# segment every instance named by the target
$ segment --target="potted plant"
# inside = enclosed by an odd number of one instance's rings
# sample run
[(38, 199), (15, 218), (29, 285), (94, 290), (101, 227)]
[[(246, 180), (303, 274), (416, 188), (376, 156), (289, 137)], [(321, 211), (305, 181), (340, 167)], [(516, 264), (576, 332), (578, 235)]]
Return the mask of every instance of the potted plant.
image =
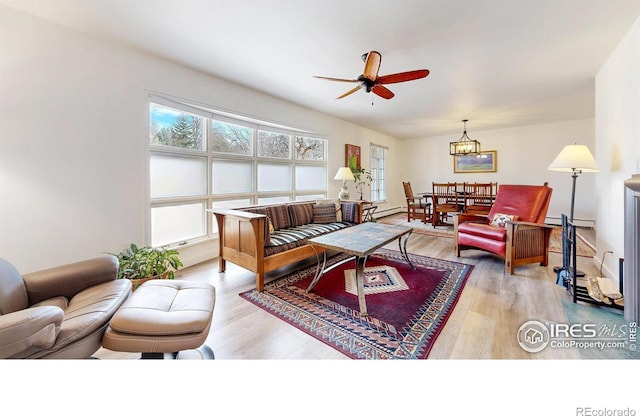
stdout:
[(177, 250), (158, 247), (139, 247), (135, 244), (131, 243), (129, 247), (116, 254), (110, 253), (118, 258), (119, 264), (118, 278), (126, 278), (131, 280), (133, 285), (133, 291), (147, 280), (156, 279), (175, 279), (175, 271), (183, 266)]
[(364, 185), (370, 186), (372, 182), (373, 178), (371, 172), (370, 172), (363, 168), (353, 168), (352, 166), (351, 170), (354, 177), (354, 181), (356, 185), (356, 188), (360, 194), (360, 200), (363, 200), (363, 191)]

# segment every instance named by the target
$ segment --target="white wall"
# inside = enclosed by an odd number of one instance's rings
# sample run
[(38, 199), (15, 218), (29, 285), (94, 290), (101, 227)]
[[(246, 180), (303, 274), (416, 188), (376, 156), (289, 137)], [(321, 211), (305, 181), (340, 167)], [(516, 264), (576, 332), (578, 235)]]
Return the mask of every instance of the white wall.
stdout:
[(605, 271), (608, 276), (618, 279), (618, 259), (624, 257), (624, 181), (633, 175), (640, 173), (640, 18), (638, 18), (626, 36), (618, 45), (596, 76), (596, 117), (595, 130), (596, 150), (601, 169), (597, 176), (597, 220), (600, 225), (597, 235), (597, 256), (600, 260), (605, 251), (613, 251), (613, 255), (605, 256)]
[[(150, 90), (194, 101), (213, 107), (329, 135), (329, 195), (337, 195), (340, 183), (332, 179), (339, 166), (343, 166), (345, 142), (363, 147), (363, 166), (368, 167), (369, 141), (387, 146), (394, 152), (398, 140), (338, 119), (249, 90), (120, 45), (73, 31), (0, 5), (0, 48), (2, 52), (0, 86), (0, 255), (12, 263), (23, 273), (121, 250), (131, 242), (148, 243), (148, 112), (146, 99)], [(209, 244), (204, 254), (210, 257), (217, 255), (214, 244)], [(197, 261), (199, 255), (189, 255), (188, 263)], [(390, 182), (401, 182), (391, 173)]]
[[(560, 214), (570, 212), (572, 179), (570, 174), (549, 171), (548, 167), (564, 146), (575, 142), (586, 145), (594, 152), (594, 119), (579, 120), (495, 130), (476, 131), (471, 127), (473, 123), (467, 123), (467, 132), (470, 138), (480, 141), (483, 150), (497, 150), (497, 171), (493, 173), (453, 173), (453, 157), (449, 155), (449, 143), (458, 140), (462, 134), (462, 128), (459, 134), (404, 141), (401, 148), (403, 162), (401, 166), (403, 180), (411, 181), (414, 192), (431, 191), (432, 182), (498, 182), (498, 184), (542, 184), (547, 181), (553, 189), (552, 198), (548, 213), (548, 222), (559, 223)], [(577, 180), (576, 185), (575, 220), (579, 219), (589, 226), (593, 226), (596, 216), (595, 192), (594, 194), (595, 178), (594, 174), (582, 174)]]

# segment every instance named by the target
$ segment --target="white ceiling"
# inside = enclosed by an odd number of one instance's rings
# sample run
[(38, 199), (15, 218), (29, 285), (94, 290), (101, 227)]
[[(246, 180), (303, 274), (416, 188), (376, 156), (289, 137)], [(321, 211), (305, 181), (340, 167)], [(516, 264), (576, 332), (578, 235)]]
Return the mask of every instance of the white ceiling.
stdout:
[[(640, 0), (319, 0), (315, 1), (287, 0), (0, 0), (2, 4), (84, 31), (116, 40), (238, 84), (314, 109), (399, 138), (418, 138), (444, 134), (462, 134), (462, 119), (468, 119), (467, 128), (472, 137), (472, 131), (594, 117), (594, 80), (597, 72), (640, 14)], [(424, 68), (431, 70), (430, 76), (419, 80), (387, 86), (397, 95), (389, 101), (361, 91), (340, 100), (334, 99), (356, 85), (315, 79), (313, 75), (355, 79), (363, 70), (362, 53), (377, 49), (382, 55), (380, 75)]]

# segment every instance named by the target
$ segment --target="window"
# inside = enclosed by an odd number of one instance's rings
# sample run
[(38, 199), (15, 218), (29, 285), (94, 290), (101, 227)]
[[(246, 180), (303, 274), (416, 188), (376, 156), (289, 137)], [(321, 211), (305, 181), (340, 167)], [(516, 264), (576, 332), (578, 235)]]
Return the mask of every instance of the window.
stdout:
[(371, 172), (372, 176), (371, 191), (371, 198), (372, 202), (378, 202), (386, 200), (387, 197), (386, 192), (386, 185), (385, 162), (387, 148), (379, 145), (371, 144)]
[(151, 246), (182, 244), (208, 238), (217, 233), (215, 217), (206, 210), (216, 208), (231, 208), (288, 201), (327, 198), (327, 140), (322, 136), (257, 121), (157, 96), (151, 94), (149, 103), (150, 125), (149, 177), (151, 232)]

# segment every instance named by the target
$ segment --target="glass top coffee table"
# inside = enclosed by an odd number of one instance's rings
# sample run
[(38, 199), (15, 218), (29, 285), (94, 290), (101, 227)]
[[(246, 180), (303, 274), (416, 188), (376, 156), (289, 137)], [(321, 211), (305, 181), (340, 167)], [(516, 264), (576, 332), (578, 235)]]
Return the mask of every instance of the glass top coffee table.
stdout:
[[(309, 239), (308, 243), (315, 249), (318, 260), (318, 266), (315, 276), (307, 288), (307, 292), (311, 291), (326, 271), (327, 250), (336, 250), (355, 257), (356, 282), (360, 313), (363, 317), (368, 315), (364, 291), (364, 271), (367, 258), (378, 249), (397, 239), (400, 251), (403, 257), (412, 268), (414, 268), (406, 252), (406, 244), (412, 231), (412, 227), (385, 224), (370, 222), (366, 222), (321, 236)], [(323, 253), (323, 261), (320, 262), (318, 251), (316, 247), (324, 248)]]

